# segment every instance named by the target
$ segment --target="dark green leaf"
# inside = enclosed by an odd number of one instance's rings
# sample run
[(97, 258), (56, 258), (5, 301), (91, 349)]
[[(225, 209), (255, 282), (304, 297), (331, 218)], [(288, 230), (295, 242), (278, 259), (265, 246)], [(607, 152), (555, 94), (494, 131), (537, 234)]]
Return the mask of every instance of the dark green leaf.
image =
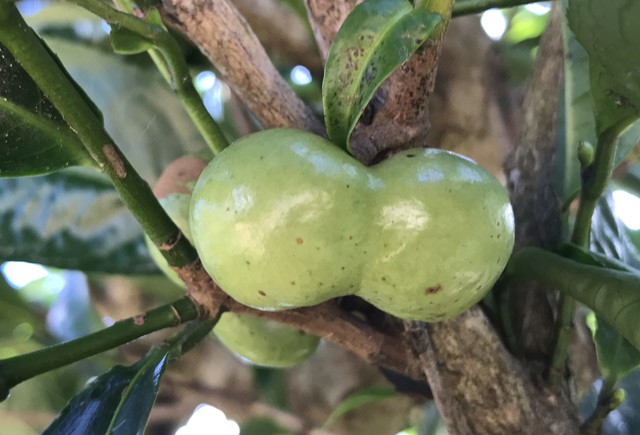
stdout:
[(22, 260), (61, 268), (114, 273), (151, 273), (157, 270), (146, 249), (140, 225), (120, 200), (114, 189), (103, 179), (88, 170), (71, 169), (47, 176), (0, 180), (0, 260)]
[(167, 352), (150, 351), (145, 358), (130, 367), (116, 366), (96, 379), (84, 390), (73, 398), (59, 416), (43, 433), (48, 434), (120, 434), (125, 435), (142, 434), (157, 394), (161, 377), (164, 372), (168, 358)]
[(621, 119), (633, 114), (637, 116), (640, 112), (640, 59), (637, 55), (637, 48), (640, 44), (640, 26), (637, 26), (637, 19), (640, 15), (640, 2), (627, 0), (570, 0), (567, 15), (570, 26), (579, 41), (589, 55), (590, 67), (591, 87), (595, 107), (598, 135), (603, 132)]
[(11, 177), (43, 174), (74, 165), (92, 165), (93, 161), (76, 135), (71, 131), (58, 112), (5, 47), (0, 44), (0, 177)]
[(350, 135), (361, 114), (379, 86), (389, 75), (412, 55), (428, 38), (436, 26), (442, 20), (440, 16), (422, 9), (415, 9), (408, 0), (369, 0), (355, 7), (345, 21), (337, 34), (329, 53), (326, 65), (322, 91), (325, 122), (329, 136), (334, 143), (347, 148)]
[(352, 394), (343, 400), (329, 416), (323, 426), (327, 427), (349, 411), (393, 397), (396, 394), (394, 389), (390, 388), (366, 388)]
[(587, 142), (595, 146), (597, 138), (596, 134), (592, 100), (589, 91), (589, 75), (588, 56), (566, 24), (563, 26), (564, 40), (564, 47), (567, 54), (564, 58), (565, 62), (565, 128), (564, 147), (556, 162), (557, 178), (557, 193), (564, 203), (574, 197), (581, 187), (580, 174), (581, 170), (578, 158), (578, 151), (580, 142)]
[[(616, 383), (623, 377), (640, 365), (640, 351), (633, 346), (628, 340), (623, 337), (607, 322), (592, 313), (588, 319), (588, 325), (592, 333), (596, 349), (600, 370), (604, 378)], [(615, 215), (613, 211), (613, 199), (610, 192), (600, 199), (592, 220), (591, 243), (591, 248), (596, 252), (621, 261), (633, 267), (639, 267), (638, 253), (627, 235), (625, 226)]]

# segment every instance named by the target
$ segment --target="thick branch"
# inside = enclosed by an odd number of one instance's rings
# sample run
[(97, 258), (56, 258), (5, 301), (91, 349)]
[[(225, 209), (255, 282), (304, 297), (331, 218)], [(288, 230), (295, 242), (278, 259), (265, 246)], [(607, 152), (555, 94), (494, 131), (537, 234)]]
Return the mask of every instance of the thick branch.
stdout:
[(492, 326), (479, 308), (474, 308), (455, 319), (435, 324), (412, 322), (405, 323), (410, 338), (423, 367), (436, 402), (450, 434), (494, 434), (498, 433), (539, 434), (578, 434), (578, 421), (571, 403), (559, 392), (535, 385), (521, 365), (506, 351)]
[[(555, 8), (541, 42), (533, 75), (524, 98), (520, 134), (505, 164), (505, 170), (516, 222), (516, 248), (528, 246), (553, 247), (560, 241), (560, 214), (558, 200), (553, 190), (553, 164), (555, 149), (558, 99), (561, 93), (560, 87), (563, 67), (563, 56), (560, 8)], [(553, 314), (546, 289), (534, 284), (511, 286), (509, 293), (512, 301), (511, 318), (516, 334), (520, 336), (524, 353), (530, 358), (545, 360), (549, 353), (553, 334)]]
[(284, 127), (294, 127), (318, 133), (323, 133), (323, 126), (311, 110), (298, 98), (273, 66), (264, 49), (246, 21), (228, 0), (164, 0), (162, 12), (166, 21), (184, 33), (208, 58), (220, 76), (237, 94), (245, 103), (265, 128)]

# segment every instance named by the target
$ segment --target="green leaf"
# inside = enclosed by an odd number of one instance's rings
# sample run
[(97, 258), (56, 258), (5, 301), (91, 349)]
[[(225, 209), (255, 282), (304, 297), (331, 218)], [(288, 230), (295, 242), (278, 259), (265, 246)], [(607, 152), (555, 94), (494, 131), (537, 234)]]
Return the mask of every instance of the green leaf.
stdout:
[(334, 143), (346, 148), (352, 131), (361, 114), (382, 82), (417, 50), (428, 38), (442, 18), (438, 15), (422, 9), (415, 9), (408, 0), (368, 0), (353, 9), (338, 32), (328, 55), (322, 88), (325, 122), (329, 136)]
[[(614, 385), (622, 378), (640, 365), (640, 351), (633, 346), (627, 339), (623, 337), (608, 323), (592, 313), (586, 321), (592, 333), (596, 349), (599, 366), (603, 377)], [(599, 201), (592, 220), (591, 241), (591, 248), (596, 252), (618, 260), (637, 268), (640, 264), (635, 247), (626, 233), (626, 229), (624, 225), (615, 215), (613, 211), (614, 204), (611, 194), (607, 193)]]
[(393, 397), (396, 394), (394, 389), (390, 388), (366, 388), (350, 395), (341, 402), (329, 416), (323, 426), (324, 427), (328, 427), (346, 413), (355, 409)]
[(143, 53), (155, 46), (152, 42), (125, 28), (120, 28), (116, 29), (112, 29), (110, 35), (111, 45), (115, 53), (128, 55)]
[(71, 75), (103, 112), (105, 127), (136, 170), (149, 183), (155, 182), (166, 166), (174, 160), (187, 154), (197, 154), (208, 149), (202, 138), (183, 107), (153, 67), (145, 68), (126, 62), (127, 58), (102, 51), (84, 44), (57, 38), (47, 38), (47, 42), (58, 55)]
[(7, 49), (0, 44), (0, 75), (1, 79), (0, 94), (0, 177), (28, 176), (49, 173), (70, 166), (81, 165), (92, 166), (93, 161), (74, 132), (70, 129), (61, 116)]
[(69, 169), (47, 176), (0, 180), (0, 260), (22, 260), (60, 268), (113, 273), (154, 273), (157, 269), (146, 249), (142, 234), (142, 228), (118, 197), (116, 192), (107, 181), (88, 170)]
[[(110, 34), (111, 43), (113, 50), (117, 53), (126, 55), (143, 53), (150, 49), (155, 47), (154, 43), (146, 38), (139, 35), (123, 27), (112, 28)], [(146, 15), (143, 20), (150, 24), (154, 25), (165, 31), (167, 30), (161, 18), (159, 11), (155, 8), (151, 8), (146, 13)]]
[(637, 116), (640, 112), (640, 60), (637, 55), (637, 48), (640, 44), (640, 28), (636, 22), (640, 14), (640, 2), (627, 0), (570, 0), (567, 12), (568, 22), (576, 37), (589, 55), (591, 84), (595, 107), (598, 134), (602, 133), (621, 119), (632, 114)]
[(191, 322), (167, 341), (165, 345), (151, 349), (145, 357), (132, 366), (116, 366), (99, 377), (80, 393), (73, 398), (54, 422), (42, 433), (52, 435), (56, 434), (65, 435), (71, 433), (121, 435), (142, 434), (152, 407), (156, 399), (160, 382), (168, 363), (176, 359), (189, 350), (209, 334), (218, 319), (206, 319)]
[(573, 198), (580, 189), (581, 185), (580, 173), (581, 169), (578, 157), (579, 143), (586, 142), (595, 145), (597, 140), (594, 115), (589, 85), (589, 75), (588, 56), (571, 31), (565, 23), (563, 27), (565, 55), (565, 97), (564, 101), (565, 109), (565, 126), (564, 149), (558, 153), (558, 159), (556, 163), (557, 173), (557, 184), (556, 191), (564, 203)]
[(593, 339), (596, 346), (597, 357), (600, 370), (603, 377), (610, 380), (615, 384), (640, 365), (640, 351), (633, 346), (625, 339), (619, 335), (617, 331), (606, 322), (591, 312), (587, 318), (587, 324), (592, 333)]
[(167, 352), (151, 351), (147, 356), (132, 366), (116, 366), (96, 379), (85, 389), (73, 398), (58, 417), (42, 434), (57, 434), (64, 435), (72, 433), (99, 434), (142, 434), (157, 394), (161, 377), (165, 370), (168, 358)]

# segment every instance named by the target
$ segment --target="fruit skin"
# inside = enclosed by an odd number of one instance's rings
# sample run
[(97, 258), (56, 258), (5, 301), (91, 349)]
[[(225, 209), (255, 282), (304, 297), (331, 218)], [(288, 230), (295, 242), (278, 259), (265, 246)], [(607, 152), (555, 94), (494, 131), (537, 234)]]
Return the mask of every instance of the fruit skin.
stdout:
[(249, 315), (225, 312), (221, 317), (214, 329), (214, 333), (225, 346), (239, 357), (255, 365), (277, 368), (287, 368), (295, 366), (303, 362), (314, 354), (320, 342), (319, 338), (296, 329), (276, 322)]
[[(295, 328), (272, 321), (244, 314), (224, 312), (212, 331), (228, 349), (239, 357), (253, 364), (269, 367), (280, 368), (292, 367), (299, 364), (314, 354), (320, 342), (318, 337), (305, 333)], [(192, 241), (188, 218), (191, 193), (195, 181), (208, 162), (192, 157), (182, 157), (169, 165), (154, 187), (154, 193), (169, 216), (188, 239)], [(152, 258), (169, 279), (184, 289), (184, 283), (170, 266), (152, 241), (145, 234), (145, 240)]]
[(220, 154), (207, 166), (195, 186), (190, 208), (190, 223), (196, 247), (205, 268), (215, 281), (232, 297), (243, 304), (264, 310), (277, 310), (314, 305), (332, 298), (349, 294), (358, 295), (383, 310), (400, 318), (433, 322), (453, 317), (479, 301), (500, 275), (510, 255), (514, 240), (513, 214), (506, 191), (493, 176), (469, 159), (442, 150), (418, 149), (404, 151), (371, 168), (367, 168), (323, 138), (298, 130), (274, 128), (242, 138)]

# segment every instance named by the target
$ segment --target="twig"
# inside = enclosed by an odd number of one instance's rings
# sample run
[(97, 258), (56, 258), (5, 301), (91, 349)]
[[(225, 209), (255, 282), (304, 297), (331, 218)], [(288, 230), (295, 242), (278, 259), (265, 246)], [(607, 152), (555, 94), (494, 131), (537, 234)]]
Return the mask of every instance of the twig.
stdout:
[(321, 134), (325, 131), (318, 118), (295, 94), (276, 70), (259, 41), (245, 20), (228, 0), (165, 0), (161, 10), (166, 21), (184, 33), (207, 57), (215, 67), (221, 79), (227, 83), (245, 103), (265, 128), (284, 127), (298, 128)]
[[(155, 47), (149, 51), (150, 56), (169, 84), (173, 89), (194, 123), (210, 148), (216, 154), (228, 146), (228, 142), (217, 124), (207, 111), (199, 95), (194, 87), (187, 64), (183, 57), (179, 46), (175, 40), (164, 28), (150, 24), (127, 13), (118, 11), (101, 0), (70, 0), (106, 20), (114, 28), (124, 28), (131, 31), (153, 43)], [(132, 6), (128, 0), (123, 0), (118, 2), (127, 12), (131, 12)]]
[[(599, 199), (605, 190), (613, 168), (617, 139), (622, 132), (633, 122), (637, 119), (637, 116), (631, 116), (620, 120), (614, 125), (605, 131), (599, 136), (593, 163), (582, 171), (582, 186), (579, 205), (572, 234), (571, 242), (579, 247), (587, 248), (589, 244), (592, 217)], [(556, 334), (552, 356), (550, 360), (548, 372), (549, 382), (553, 385), (560, 385), (563, 379), (565, 362), (567, 358), (572, 329), (571, 325), (575, 309), (575, 302), (572, 297), (562, 294), (559, 301), (559, 312), (556, 324)]]
[(182, 322), (190, 321), (198, 317), (199, 311), (195, 304), (189, 298), (184, 298), (170, 304), (164, 305), (149, 311), (143, 315), (138, 315), (118, 322), (107, 328), (74, 340), (26, 354), (6, 359), (0, 361), (0, 399), (5, 400), (11, 388), (24, 381), (38, 375), (67, 365), (114, 348), (161, 329), (178, 326)]

